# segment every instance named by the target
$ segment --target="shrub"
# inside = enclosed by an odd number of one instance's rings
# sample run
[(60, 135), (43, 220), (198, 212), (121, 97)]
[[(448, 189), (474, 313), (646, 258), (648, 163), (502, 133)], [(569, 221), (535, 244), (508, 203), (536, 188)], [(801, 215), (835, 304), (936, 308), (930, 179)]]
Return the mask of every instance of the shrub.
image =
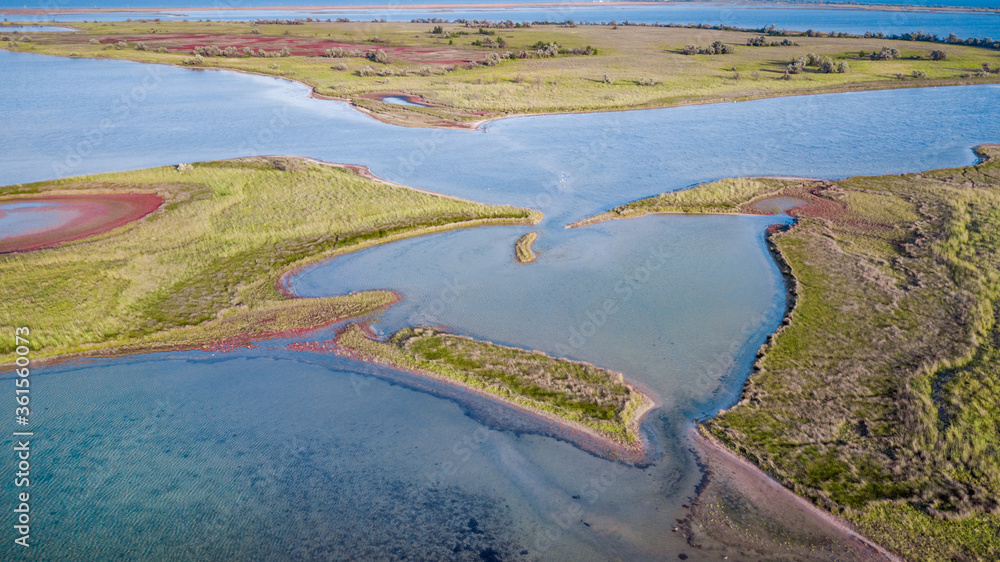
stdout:
[(942, 61), (947, 59), (947, 53), (942, 50), (933, 50), (930, 55), (930, 58), (935, 61)]
[(290, 57), (291, 53), (287, 46), (285, 47), (280, 51), (279, 56), (284, 57)]
[(699, 50), (695, 45), (686, 45), (684, 49), (680, 52), (685, 55), (691, 55), (698, 54)]
[(800, 57), (787, 66), (786, 70), (787, 74), (797, 74), (803, 72), (805, 68), (807, 61), (806, 57)]
[(230, 58), (236, 57), (240, 55), (240, 51), (236, 47), (232, 46), (227, 46), (223, 51), (223, 56)]
[(128, 43), (123, 40), (116, 43), (115, 43), (114, 47), (117, 51), (118, 50), (124, 49), (128, 47)]
[(637, 80), (636, 84), (640, 86), (654, 86), (660, 83), (651, 78), (646, 78), (644, 77)]
[(335, 70), (342, 71), (347, 70), (347, 65), (343, 63), (339, 63), (330, 68)]
[(820, 72), (827, 73), (832, 73), (837, 71), (837, 64), (830, 58), (826, 56), (822, 56), (817, 62), (818, 68)]
[(443, 27), (439, 25), (433, 28), (431, 32), (433, 34), (443, 34), (444, 32)]
[(914, 70), (913, 70), (911, 74), (913, 78), (918, 79), (923, 79), (927, 78), (925, 70), (916, 69)]
[(552, 57), (557, 55), (559, 51), (558, 45), (555, 43), (549, 43), (549, 44), (539, 47), (536, 51), (539, 56), (544, 57)]
[(890, 47), (884, 47), (878, 52), (874, 52), (870, 55), (871, 60), (894, 60), (899, 58), (900, 54), (898, 50), (894, 48)]
[(377, 75), (375, 71), (371, 66), (366, 66), (358, 70), (358, 75), (362, 77), (369, 77)]
[(160, 47), (155, 50), (156, 54), (157, 53), (163, 54), (168, 53), (168, 49), (165, 47)]
[(139, 42), (134, 45), (135, 50), (144, 51), (148, 50), (146, 46), (143, 42)]
[[(96, 38), (92, 38), (91, 40), (90, 38), (89, 44), (94, 45), (100, 45), (100, 41)], [(3, 40), (9, 40), (9, 38), (4, 36)]]
[(26, 35), (22, 35), (19, 40), (19, 41), (23, 43), (27, 43), (32, 42), (32, 40), (30, 36)]
[(203, 63), (203, 57), (197, 54), (191, 58), (186, 58), (182, 60), (182, 64), (187, 65), (199, 65)]
[(813, 53), (806, 54), (806, 66), (819, 66), (821, 58)]
[(730, 45), (725, 44), (720, 41), (714, 41), (711, 46), (703, 51), (704, 54), (729, 54), (734, 52), (734, 47)]
[(345, 51), (343, 48), (337, 47), (336, 48), (326, 49), (323, 54), (328, 57), (336, 58), (340, 58), (345, 56)]
[(493, 52), (487, 54), (483, 62), (486, 66), (494, 66), (498, 65), (501, 61), (501, 56), (497, 53)]
[(387, 55), (384, 50), (379, 49), (377, 50), (374, 49), (367, 51), (366, 56), (370, 61), (383, 64), (387, 64), (389, 60)]
[(260, 30), (257, 28), (255, 27), (251, 29), (251, 34), (259, 35), (260, 34)]
[(848, 73), (849, 71), (849, 66), (847, 62), (848, 61), (839, 61), (837, 65), (837, 69), (836, 72), (841, 73)]

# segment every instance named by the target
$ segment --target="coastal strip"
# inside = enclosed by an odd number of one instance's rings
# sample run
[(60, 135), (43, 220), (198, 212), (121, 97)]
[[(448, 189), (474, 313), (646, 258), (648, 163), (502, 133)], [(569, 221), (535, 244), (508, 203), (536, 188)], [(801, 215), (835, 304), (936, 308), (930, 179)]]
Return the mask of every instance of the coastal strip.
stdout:
[[(256, 157), (105, 174), (0, 188), (0, 194), (13, 198), (145, 193), (164, 202), (144, 220), (64, 245), (0, 256), (0, 276), (17, 307), (0, 308), (0, 326), (15, 326), (19, 317), (30, 316), (41, 335), (32, 342), (36, 362), (53, 362), (84, 357), (106, 357), (160, 350), (243, 346), (250, 340), (296, 333), (371, 313), (397, 302), (400, 296), (390, 291), (370, 291), (328, 298), (300, 299), (278, 289), (285, 274), (316, 260), (412, 236), (482, 225), (531, 224), (541, 220), (540, 212), (506, 206), (491, 206), (381, 182), (359, 174), (359, 170), (322, 164), (308, 159), (285, 157)], [(385, 208), (398, 209), (386, 216)]]
[[(658, 405), (650, 396), (625, 380), (624, 375), (582, 362), (556, 358), (541, 353), (478, 340), (430, 328), (406, 328), (383, 341), (378, 339), (362, 324), (350, 324), (338, 332), (328, 352), (455, 384), (471, 392), (483, 395), (576, 431), (604, 445), (598, 448), (580, 447), (605, 458), (632, 464), (648, 462), (650, 453), (640, 430), (643, 418)], [(579, 446), (582, 440), (569, 438)]]
[(972, 166), (898, 175), (847, 178), (834, 181), (767, 178), (741, 178), (711, 183), (630, 203), (593, 218), (588, 223), (660, 213), (762, 213), (760, 202), (794, 202), (785, 212), (797, 219), (793, 226), (769, 231), (768, 243), (794, 292), (794, 307), (762, 348), (737, 404), (700, 423), (700, 430), (786, 487), (898, 556), (913, 560), (995, 559), (1000, 553), (995, 537), (1000, 533), (1000, 462), (994, 452), (1000, 444), (1000, 380), (995, 375), (1000, 367), (1000, 278), (996, 274), (1000, 244), (1000, 145), (984, 145), (974, 148), (982, 161)]
[[(514, 116), (620, 111), (738, 101), (781, 96), (1000, 82), (1000, 42), (977, 38), (940, 40), (924, 33), (893, 37), (753, 29), (738, 30), (679, 26), (567, 26), (551, 24), (502, 24), (382, 22), (343, 22), (264, 20), (256, 22), (136, 21), (75, 23), (76, 33), (40, 33), (8, 38), (0, 48), (13, 52), (164, 64), (194, 69), (221, 69), (286, 79), (307, 85), (316, 99), (342, 100), (371, 118), (402, 126), (482, 130), (485, 123)], [(380, 102), (388, 92), (399, 92), (417, 106)]]

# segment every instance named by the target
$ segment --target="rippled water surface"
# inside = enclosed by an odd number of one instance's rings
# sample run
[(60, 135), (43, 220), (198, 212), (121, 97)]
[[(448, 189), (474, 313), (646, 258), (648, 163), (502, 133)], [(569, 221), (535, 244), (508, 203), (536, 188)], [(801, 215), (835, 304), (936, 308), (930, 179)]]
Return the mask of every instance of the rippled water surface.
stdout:
[[(402, 129), (375, 121), (339, 103), (310, 99), (307, 87), (268, 78), (125, 63), (0, 53), (0, 184), (254, 154), (292, 154), (366, 165), (386, 179), (483, 201), (531, 206), (547, 215), (536, 227), (494, 227), (444, 233), (378, 247), (315, 265), (294, 278), (295, 289), (308, 297), (372, 288), (398, 289), (405, 300), (379, 317), (376, 328), (386, 333), (409, 324), (447, 325), (456, 332), (586, 360), (624, 372), (663, 401), (645, 427), (658, 455), (651, 466), (636, 469), (600, 459), (559, 440), (529, 431), (509, 412), (485, 402), (448, 400), (431, 386), (409, 384), (378, 368), (318, 354), (286, 352), (281, 341), (229, 354), (171, 353), (37, 369), (32, 385), (37, 410), (37, 504), (40, 559), (178, 558), (413, 557), (423, 559), (648, 559), (698, 556), (670, 529), (700, 475), (680, 436), (689, 420), (733, 401), (756, 349), (781, 318), (785, 287), (762, 242), (765, 227), (786, 217), (651, 217), (566, 230), (564, 224), (626, 201), (722, 177), (766, 174), (831, 178), (971, 164), (974, 144), (1000, 141), (1000, 88), (993, 86), (901, 90), (787, 98), (648, 111), (507, 119), (488, 124), (483, 132)], [(513, 242), (527, 230), (539, 230), (539, 262), (522, 266), (513, 261)], [(616, 312), (600, 315), (610, 299)]]

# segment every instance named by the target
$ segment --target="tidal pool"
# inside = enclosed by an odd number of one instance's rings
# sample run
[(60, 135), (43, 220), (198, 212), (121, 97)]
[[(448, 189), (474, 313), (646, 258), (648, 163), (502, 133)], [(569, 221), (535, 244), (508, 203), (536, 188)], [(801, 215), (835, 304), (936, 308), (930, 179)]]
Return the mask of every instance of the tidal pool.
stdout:
[[(0, 53), (0, 185), (62, 176), (260, 154), (292, 154), (370, 166), (374, 173), (397, 182), (488, 202), (531, 206), (547, 214), (541, 225), (456, 231), (389, 244), (317, 264), (293, 279), (295, 290), (307, 297), (372, 288), (397, 289), (405, 298), (374, 323), (384, 334), (410, 324), (446, 325), (458, 333), (590, 361), (622, 372), (650, 389), (664, 404), (645, 425), (658, 453), (652, 465), (641, 469), (606, 461), (521, 425), (499, 406), (444, 398), (432, 388), (419, 389), (383, 369), (335, 357), (286, 351), (282, 340), (229, 354), (163, 353), (36, 369), (32, 386), (36, 410), (38, 556), (45, 559), (184, 558), (198, 559), (350, 557), (585, 560), (699, 557), (671, 527), (701, 475), (681, 436), (689, 421), (733, 402), (758, 346), (781, 320), (785, 285), (762, 240), (765, 227), (788, 217), (653, 216), (565, 231), (562, 225), (626, 201), (728, 176), (774, 175), (831, 178), (965, 165), (975, 161), (971, 146), (1000, 140), (1000, 86), (897, 90), (786, 98), (648, 111), (506, 119), (476, 131), (404, 129), (377, 122), (340, 103), (312, 99), (301, 85), (268, 78), (127, 63)], [(514, 264), (513, 242), (528, 229), (540, 231), (533, 265)], [(609, 298), (617, 305), (615, 314), (599, 314)], [(14, 494), (12, 481), (4, 480), (4, 495)]]

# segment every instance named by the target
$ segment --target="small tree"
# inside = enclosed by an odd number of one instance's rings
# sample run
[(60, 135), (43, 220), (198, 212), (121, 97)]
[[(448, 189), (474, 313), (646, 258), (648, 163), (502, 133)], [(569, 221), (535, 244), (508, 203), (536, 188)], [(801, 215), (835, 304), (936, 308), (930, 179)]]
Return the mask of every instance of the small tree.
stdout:
[(439, 25), (433, 28), (431, 32), (433, 34), (443, 34), (444, 32), (443, 27)]
[(935, 61), (942, 61), (947, 59), (947, 53), (942, 50), (933, 50), (930, 55), (930, 58)]

